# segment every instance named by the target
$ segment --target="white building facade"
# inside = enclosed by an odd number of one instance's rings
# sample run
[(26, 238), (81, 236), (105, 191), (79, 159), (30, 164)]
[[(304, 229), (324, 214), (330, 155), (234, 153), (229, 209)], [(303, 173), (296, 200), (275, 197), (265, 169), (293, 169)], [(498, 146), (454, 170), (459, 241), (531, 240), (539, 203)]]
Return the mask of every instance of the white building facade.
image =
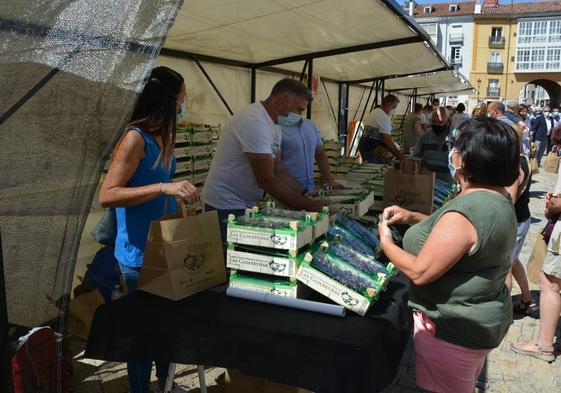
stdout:
[[(403, 10), (418, 23), (427, 33), (437, 48), (447, 61), (469, 80), (472, 66), (472, 55), (474, 44), (474, 18), (473, 18), (475, 2), (456, 2), (419, 5), (413, 2), (413, 7), (406, 1)], [(446, 105), (455, 105), (462, 103), (469, 107), (469, 93), (451, 92), (438, 98), (446, 102)]]

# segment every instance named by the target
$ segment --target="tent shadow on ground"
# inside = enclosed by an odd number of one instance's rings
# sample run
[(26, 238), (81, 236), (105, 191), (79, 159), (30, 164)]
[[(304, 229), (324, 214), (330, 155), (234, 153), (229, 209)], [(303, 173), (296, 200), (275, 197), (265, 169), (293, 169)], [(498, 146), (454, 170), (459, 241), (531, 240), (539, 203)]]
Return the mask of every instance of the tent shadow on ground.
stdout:
[(544, 191), (530, 191), (529, 194), (530, 198), (544, 199), (546, 194), (546, 192)]

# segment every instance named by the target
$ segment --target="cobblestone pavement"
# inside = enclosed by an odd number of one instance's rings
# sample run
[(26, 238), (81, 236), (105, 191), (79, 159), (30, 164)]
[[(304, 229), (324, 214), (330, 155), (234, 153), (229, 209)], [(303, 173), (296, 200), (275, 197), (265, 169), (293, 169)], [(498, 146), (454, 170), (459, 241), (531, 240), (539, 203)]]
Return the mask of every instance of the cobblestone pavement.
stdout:
[[(515, 320), (501, 346), (489, 354), (479, 392), (502, 393), (518, 392), (522, 393), (561, 392), (561, 358), (550, 365), (543, 361), (514, 354), (509, 348), (510, 343), (523, 339), (533, 339), (537, 334), (539, 319), (527, 316)], [(73, 384), (76, 393), (125, 393), (129, 391), (125, 365), (120, 363), (103, 362), (93, 361), (77, 356)], [(553, 189), (556, 177), (554, 174), (541, 173), (533, 177), (534, 181), (531, 187), (531, 200), (532, 224), (521, 254), (520, 259), (525, 266), (527, 262), (537, 234), (544, 225), (543, 210), (545, 203), (545, 193)], [(386, 389), (383, 393), (399, 393), (422, 392), (416, 385), (413, 347), (410, 341), (406, 349), (394, 384)], [(193, 393), (200, 392), (197, 374), (195, 366), (177, 366), (176, 382)], [(211, 367), (206, 369), (205, 375), (209, 393), (224, 393), (224, 369)], [(515, 282), (513, 290), (513, 301), (517, 302), (520, 291)], [(539, 296), (539, 286), (531, 282), (530, 286), (537, 300)], [(77, 341), (75, 353), (80, 351), (84, 344)], [(558, 337), (561, 337), (558, 325)]]

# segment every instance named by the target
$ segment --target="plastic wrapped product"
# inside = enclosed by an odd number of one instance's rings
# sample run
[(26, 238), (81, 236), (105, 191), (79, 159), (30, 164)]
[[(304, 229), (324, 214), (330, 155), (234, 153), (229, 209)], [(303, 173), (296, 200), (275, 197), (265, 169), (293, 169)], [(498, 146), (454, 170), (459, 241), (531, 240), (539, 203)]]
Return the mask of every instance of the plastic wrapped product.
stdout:
[(380, 249), (380, 241), (378, 237), (370, 230), (361, 224), (354, 220), (342, 214), (338, 213), (336, 216), (336, 223), (350, 231), (355, 233), (366, 243), (371, 247), (375, 249)]
[(255, 217), (241, 216), (236, 218), (236, 223), (239, 225), (251, 226), (263, 228), (279, 229), (284, 228), (286, 229), (291, 227), (290, 222), (286, 221), (279, 221), (269, 218)]
[(375, 251), (365, 243), (359, 237), (355, 236), (349, 231), (342, 227), (336, 224), (330, 224), (328, 231), (328, 237), (332, 239), (336, 239), (351, 248), (370, 256), (374, 257)]
[(393, 272), (392, 268), (389, 272), (387, 267), (372, 257), (363, 254), (349, 247), (337, 242), (331, 242), (329, 246), (329, 252), (350, 265), (368, 274), (375, 275), (379, 273), (390, 276)]
[(381, 278), (371, 276), (366, 274), (326, 252), (320, 250), (313, 255), (311, 266), (329, 276), (340, 283), (360, 293), (369, 298), (376, 298), (383, 288), (383, 283), (386, 278), (386, 274)]
[(305, 220), (309, 215), (309, 213), (304, 211), (297, 211), (281, 209), (276, 208), (272, 207), (267, 207), (264, 209), (260, 209), (259, 213), (264, 216), (284, 218), (294, 220)]

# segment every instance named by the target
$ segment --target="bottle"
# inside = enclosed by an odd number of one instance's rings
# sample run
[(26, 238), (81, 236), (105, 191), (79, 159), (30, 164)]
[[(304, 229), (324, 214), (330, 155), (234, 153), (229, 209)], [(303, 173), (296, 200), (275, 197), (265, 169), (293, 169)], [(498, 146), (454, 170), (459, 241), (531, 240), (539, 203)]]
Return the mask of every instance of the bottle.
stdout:
[(119, 284), (116, 284), (113, 289), (111, 295), (111, 301), (114, 301), (122, 297), (123, 295), (123, 293)]

